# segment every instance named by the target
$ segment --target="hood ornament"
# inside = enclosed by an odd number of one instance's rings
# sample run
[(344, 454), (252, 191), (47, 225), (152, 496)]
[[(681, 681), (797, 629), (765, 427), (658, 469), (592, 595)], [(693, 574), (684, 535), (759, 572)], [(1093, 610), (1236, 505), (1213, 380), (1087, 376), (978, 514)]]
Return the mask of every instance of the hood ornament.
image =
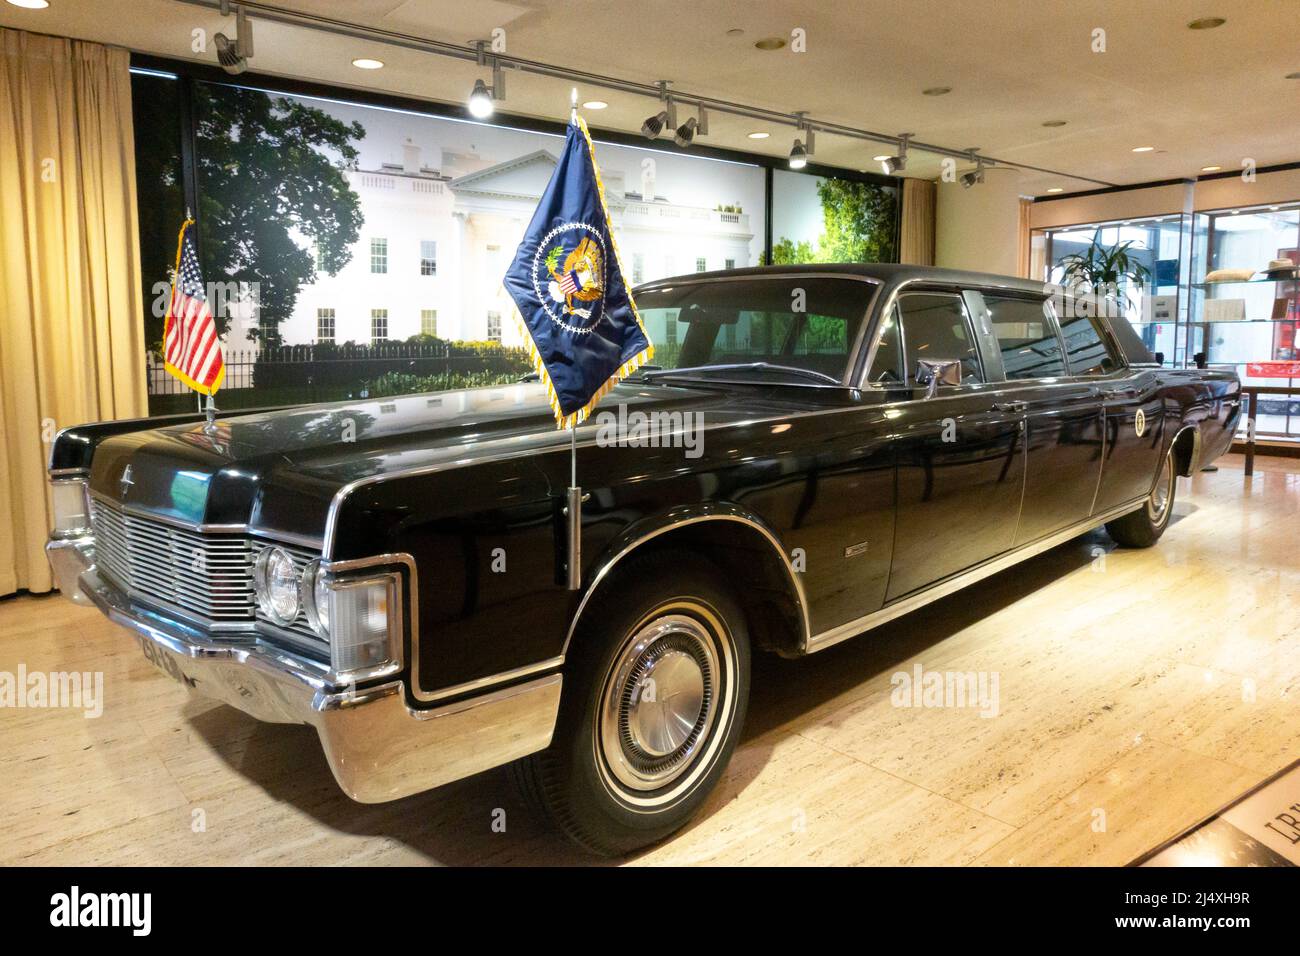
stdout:
[(125, 497), (130, 486), (134, 484), (131, 477), (132, 473), (132, 466), (129, 462), (125, 468), (119, 481), (121, 497)]

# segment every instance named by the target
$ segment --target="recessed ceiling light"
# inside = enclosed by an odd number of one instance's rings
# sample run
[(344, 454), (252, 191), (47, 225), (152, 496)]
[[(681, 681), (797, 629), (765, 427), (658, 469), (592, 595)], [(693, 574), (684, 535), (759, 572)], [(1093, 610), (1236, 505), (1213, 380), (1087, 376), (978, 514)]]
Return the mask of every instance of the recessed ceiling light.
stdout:
[(1239, 209), (1234, 209), (1230, 211), (1232, 215), (1237, 215), (1241, 212), (1240, 211)]
[(1222, 167), (1218, 165), (1210, 165), (1201, 168), (1201, 171), (1208, 173), (1220, 171)]
[(582, 103), (582, 108), (590, 110), (599, 110), (607, 108), (608, 104), (606, 101), (596, 100), (590, 100)]
[(1050, 120), (1042, 123), (1042, 126), (1052, 128), (1067, 126), (1067, 121), (1061, 120)]
[(726, 31), (726, 35), (730, 37), (738, 37), (744, 34), (744, 30), (740, 28), (731, 28)]
[(371, 58), (356, 58), (351, 61), (352, 65), (360, 69), (371, 70), (381, 69), (384, 65), (383, 61)]
[(1278, 211), (1279, 207), (1279, 206), (1274, 205), (1269, 207), (1271, 211)]
[(951, 87), (940, 86), (923, 89), (922, 94), (928, 96), (940, 96), (951, 92)]
[(1052, 187), (1047, 190), (1047, 193), (1052, 194), (1064, 192), (1062, 187)]
[(770, 37), (761, 39), (754, 44), (757, 49), (765, 51), (772, 51), (782, 49), (785, 45), (785, 40), (779, 37)]
[(756, 140), (769, 138), (770, 133), (761, 131), (754, 131), (747, 134), (748, 138)]
[(1141, 146), (1132, 148), (1132, 152), (1141, 153), (1153, 151), (1156, 148), (1152, 146)]
[(1223, 17), (1204, 17), (1192, 21), (1188, 23), (1188, 28), (1194, 30), (1204, 30), (1213, 29), (1223, 25), (1227, 21)]
[(19, 7), (29, 9), (43, 9), (49, 6), (48, 0), (8, 0), (9, 4)]

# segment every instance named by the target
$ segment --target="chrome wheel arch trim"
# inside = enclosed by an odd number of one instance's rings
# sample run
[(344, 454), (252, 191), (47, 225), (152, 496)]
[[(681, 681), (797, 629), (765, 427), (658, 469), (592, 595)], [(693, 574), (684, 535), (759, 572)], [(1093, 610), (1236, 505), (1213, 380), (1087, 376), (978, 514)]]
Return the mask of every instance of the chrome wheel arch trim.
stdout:
[[(1192, 450), (1189, 457), (1187, 474), (1177, 473), (1180, 477), (1189, 477), (1194, 476), (1198, 468), (1202, 452), (1202, 437), (1198, 423), (1185, 424), (1176, 431), (1169, 447), (1170, 451), (1176, 447), (1183, 434), (1190, 431), (1192, 435)], [(1158, 480), (1159, 470), (1153, 482), (1154, 489), (1154, 481)]]
[(781, 561), (797, 604), (802, 626), (802, 634), (798, 635), (799, 646), (807, 647), (811, 631), (808, 603), (801, 580), (778, 538), (762, 521), (733, 505), (715, 504), (711, 510), (681, 511), (661, 516), (661, 523), (636, 533), (610, 554), (603, 556), (572, 617), (560, 655), (561, 659), (565, 658), (578, 625), (588, 604), (605, 579), (622, 560), (648, 542), (669, 533), (691, 525), (713, 521), (726, 521), (740, 524), (760, 534)]

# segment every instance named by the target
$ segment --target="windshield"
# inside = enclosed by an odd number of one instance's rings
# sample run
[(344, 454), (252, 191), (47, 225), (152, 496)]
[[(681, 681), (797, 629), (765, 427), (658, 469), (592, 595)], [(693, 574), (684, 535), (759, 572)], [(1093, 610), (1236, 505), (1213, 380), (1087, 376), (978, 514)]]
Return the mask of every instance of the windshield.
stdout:
[(700, 374), (719, 374), (752, 376), (781, 377), (783, 368), (797, 370), (785, 376), (801, 382), (842, 381), (875, 285), (849, 278), (788, 275), (693, 282), (688, 279), (636, 293), (637, 308), (655, 345), (654, 364), (665, 370), (656, 375), (691, 374), (690, 370), (700, 370)]

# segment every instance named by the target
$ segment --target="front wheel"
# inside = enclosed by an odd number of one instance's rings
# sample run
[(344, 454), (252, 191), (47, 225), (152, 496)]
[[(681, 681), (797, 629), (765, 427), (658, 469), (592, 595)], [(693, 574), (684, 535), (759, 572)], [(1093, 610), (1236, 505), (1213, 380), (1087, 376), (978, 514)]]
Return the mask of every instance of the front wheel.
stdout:
[(739, 737), (747, 706), (750, 652), (744, 613), (715, 567), (691, 554), (661, 554), (629, 561), (588, 606), (571, 643), (560, 710), (551, 748), (515, 765), (522, 787), (566, 834), (589, 850), (606, 855), (621, 855), (669, 836), (689, 820), (720, 778)]
[(1106, 530), (1120, 546), (1145, 548), (1154, 545), (1162, 535), (1170, 521), (1177, 485), (1177, 470), (1172, 446), (1163, 460), (1160, 472), (1148, 498), (1142, 508), (1106, 524)]

